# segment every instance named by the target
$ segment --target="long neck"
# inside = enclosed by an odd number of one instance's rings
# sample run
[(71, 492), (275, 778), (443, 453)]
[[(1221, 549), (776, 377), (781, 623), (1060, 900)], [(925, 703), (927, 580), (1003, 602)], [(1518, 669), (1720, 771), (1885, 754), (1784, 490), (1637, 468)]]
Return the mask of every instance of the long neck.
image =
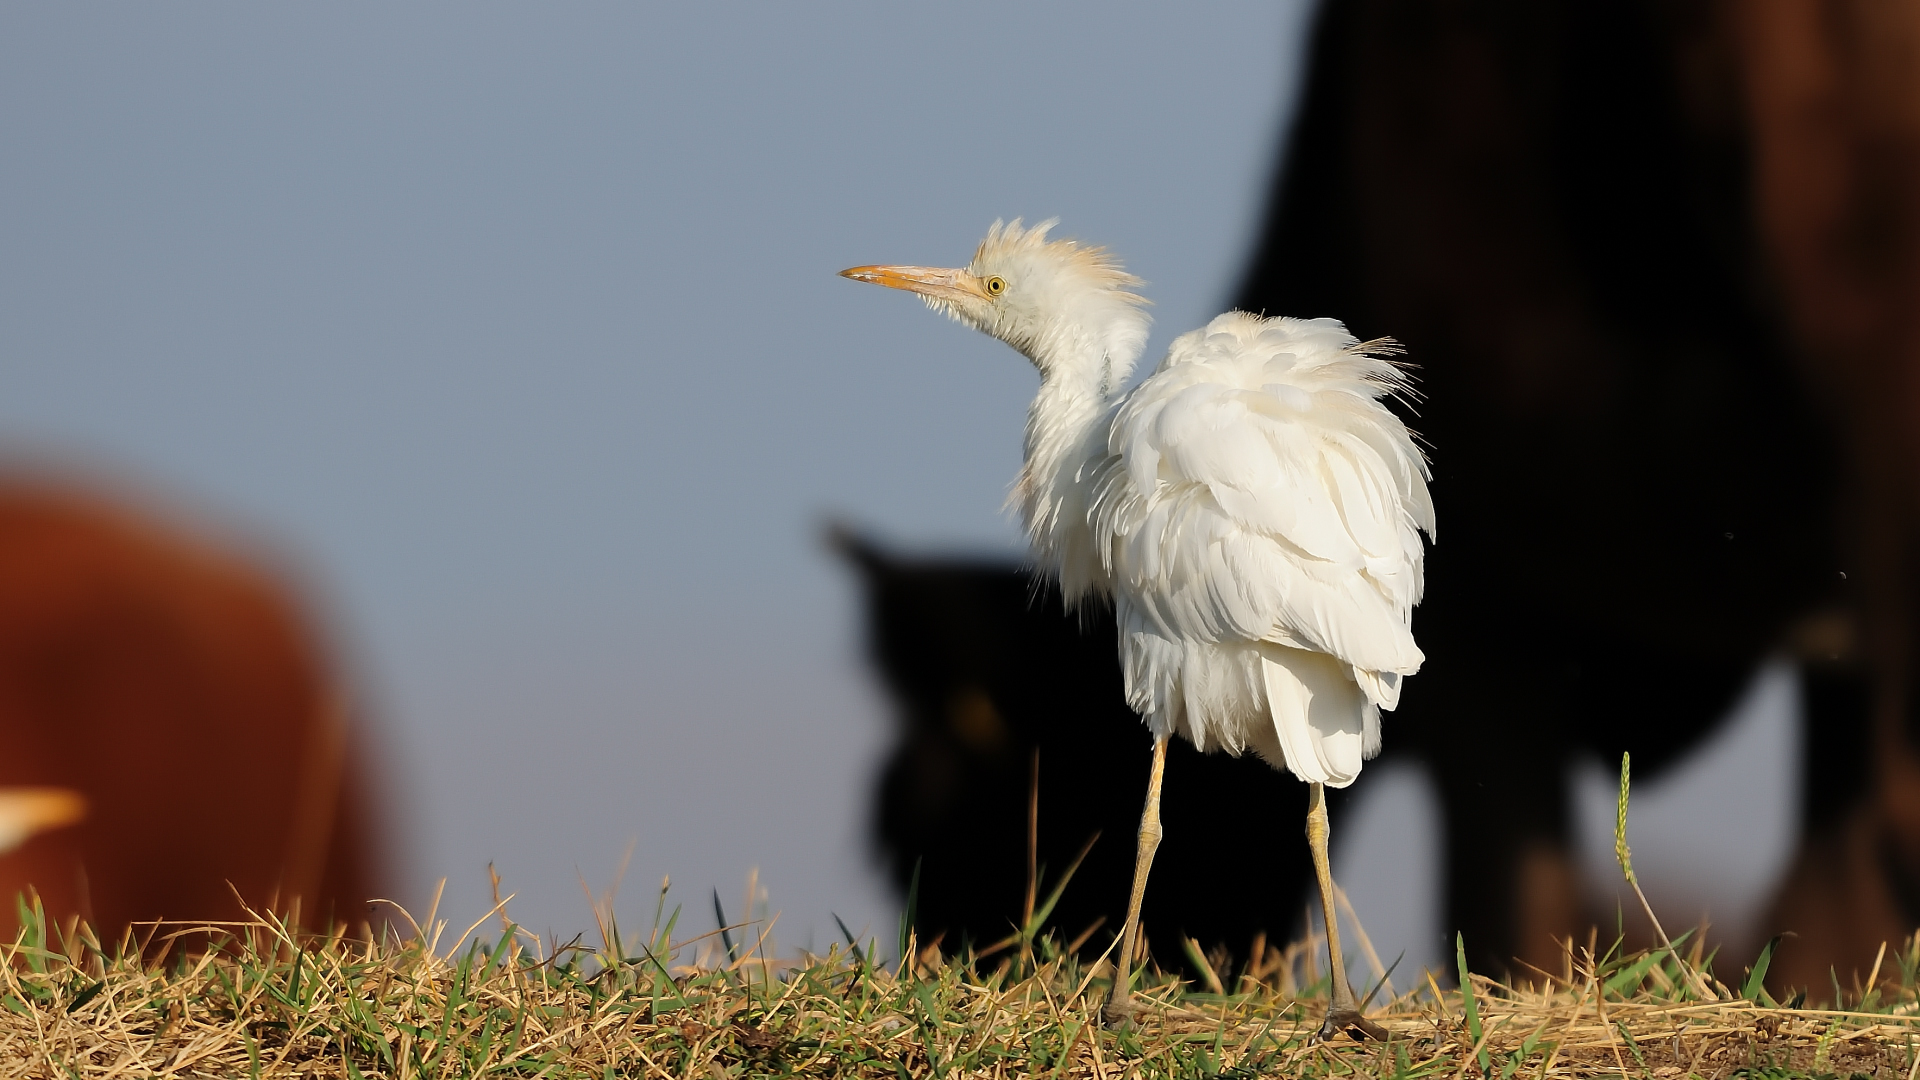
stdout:
[(1059, 580), (1070, 602), (1098, 586), (1104, 578), (1086, 519), (1092, 478), (1087, 463), (1106, 455), (1105, 419), (1125, 373), (1105, 355), (1042, 364), (1042, 384), (1030, 407), (1025, 432), (1025, 460), (1011, 500), (1019, 506), (1034, 555)]

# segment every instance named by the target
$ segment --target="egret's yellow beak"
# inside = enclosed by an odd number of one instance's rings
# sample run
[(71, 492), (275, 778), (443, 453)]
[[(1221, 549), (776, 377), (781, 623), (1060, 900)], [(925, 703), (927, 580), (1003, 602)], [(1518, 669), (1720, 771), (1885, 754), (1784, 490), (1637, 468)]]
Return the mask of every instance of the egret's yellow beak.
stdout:
[(855, 267), (842, 271), (840, 276), (946, 300), (993, 300), (977, 276), (963, 268), (944, 268), (876, 265)]

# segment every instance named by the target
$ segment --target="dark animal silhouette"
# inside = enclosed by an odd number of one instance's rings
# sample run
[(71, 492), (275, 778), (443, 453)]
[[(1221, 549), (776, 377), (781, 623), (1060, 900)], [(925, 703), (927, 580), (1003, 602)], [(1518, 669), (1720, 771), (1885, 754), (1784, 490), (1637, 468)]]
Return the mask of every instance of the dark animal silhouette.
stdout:
[(1844, 470), (1841, 534), (1857, 627), (1852, 662), (1868, 679), (1853, 723), (1839, 708), (1813, 715), (1809, 730), (1808, 834), (1769, 919), (1769, 929), (1797, 932), (1782, 947), (1772, 980), (1785, 985), (1822, 987), (1833, 969), (1860, 977), (1883, 942), (1893, 943), (1920, 924), (1920, 700), (1913, 679), (1920, 670), (1920, 61), (1920, 7), (1856, 0), (1837, 0), (1826, 5), (1730, 4), (1718, 9), (1730, 49), (1738, 54), (1754, 171), (1753, 210), (1766, 244), (1769, 273), (1811, 392), (1838, 421)]
[[(1566, 765), (1576, 754), (1633, 752), (1640, 773), (1654, 773), (1698, 742), (1768, 653), (1800, 660), (1808, 712), (1803, 849), (1765, 929), (1797, 931), (1774, 966), (1777, 981), (1824, 985), (1826, 966), (1865, 967), (1876, 945), (1920, 923), (1920, 758), (1910, 677), (1920, 634), (1920, 180), (1920, 13), (1854, 1), (1824, 7), (1696, 2), (1559, 5), (1355, 0), (1323, 6), (1315, 26), (1307, 88), (1238, 308), (1343, 319), (1361, 338), (1388, 333), (1406, 342), (1426, 396), (1411, 424), (1432, 443), (1441, 529), (1415, 629), (1429, 659), (1386, 728), (1386, 753), (1416, 755), (1430, 766), (1445, 805), (1447, 931), (1463, 930), (1476, 969), (1557, 965), (1554, 940), (1585, 928), (1568, 852)], [(1090, 657), (1063, 642), (1073, 624), (1010, 569), (896, 566), (871, 573), (884, 666), (909, 715), (909, 750), (892, 765), (880, 815), (898, 879), (921, 857), (930, 883), (949, 854), (920, 823), (945, 820), (970, 843), (955, 909), (934, 918), (923, 886), (923, 923), (971, 927), (1018, 910), (1026, 746), (1042, 745), (1043, 800), (1049, 799), (1048, 738), (1073, 745), (1089, 776), (1061, 801), (1125, 839), (1140, 795), (1097, 755), (1135, 761), (1140, 741), (1110, 671), (1111, 629), (1089, 619)], [(1284, 933), (1305, 880), (1302, 849), (1285, 826), (1298, 786), (1257, 772), (1209, 781), (1212, 758), (1171, 763), (1168, 785), (1187, 772), (1216, 799), (1228, 782), (1247, 786), (1249, 827), (1274, 826), (1271, 851), (1214, 861), (1202, 827), (1181, 828), (1171, 790), (1163, 860), (1189, 854), (1205, 887), (1176, 900), (1175, 871), (1156, 877), (1147, 923), (1238, 943), (1253, 927)], [(945, 693), (977, 675), (1012, 735), (995, 766), (965, 742)], [(1125, 873), (1089, 863), (1082, 910), (1114, 915)], [(1050, 833), (1048, 801), (1040, 818), (1046, 859), (1069, 857), (1077, 820)], [(1048, 680), (1102, 687), (1077, 706)], [(940, 659), (907, 655), (935, 638)]]
[[(1039, 768), (1038, 854), (1047, 887), (1057, 880), (1092, 837), (1099, 836), (1062, 895), (1051, 921), (1065, 943), (1100, 923), (1117, 932), (1131, 878), (1141, 799), (1136, 772), (1151, 739), (1124, 699), (1110, 608), (1065, 613), (1057, 595), (1017, 567), (985, 561), (901, 560), (843, 532), (837, 544), (862, 573), (874, 658), (898, 706), (903, 735), (877, 791), (876, 826), (891, 877), (904, 893), (919, 870), (915, 925), (921, 941), (982, 947), (1009, 934), (1023, 911), (1032, 771)], [(1253, 935), (1269, 927), (1277, 938), (1300, 932), (1306, 880), (1294, 859), (1251, 856), (1243, 829), (1275, 828), (1274, 851), (1286, 853), (1302, 835), (1289, 807), (1304, 813), (1306, 787), (1255, 759), (1203, 754), (1178, 739), (1170, 745), (1162, 812), (1165, 830), (1180, 842), (1163, 846), (1142, 916), (1154, 956), (1179, 963), (1182, 935), (1244, 953)], [(1090, 938), (1098, 953), (1112, 932)], [(1217, 828), (1222, 819), (1241, 824), (1232, 833)]]
[[(1447, 541), (1434, 551), (1420, 627), (1430, 658), (1399, 725), (1433, 767), (1448, 809), (1449, 925), (1468, 928), (1480, 967), (1540, 956), (1546, 934), (1577, 929), (1579, 912), (1557, 911), (1527, 869), (1530, 850), (1563, 862), (1565, 796), (1553, 761), (1579, 747), (1667, 756), (1687, 746), (1763, 653), (1782, 650), (1800, 659), (1807, 704), (1801, 849), (1762, 931), (1793, 931), (1772, 968), (1775, 984), (1825, 987), (1830, 969), (1862, 975), (1879, 946), (1920, 925), (1920, 718), (1911, 687), (1920, 635), (1920, 123), (1920, 9), (1847, 0), (1832, 4), (1424, 5), (1379, 1), (1326, 6), (1315, 38), (1315, 76), (1242, 306), (1343, 313), (1363, 335), (1390, 327), (1422, 362)], [(1513, 671), (1543, 675), (1531, 702), (1511, 694)], [(1459, 737), (1463, 723), (1494, 738)]]
[[(1746, 125), (1728, 98), (1738, 80), (1709, 5), (1432, 5), (1364, 1), (1324, 7), (1315, 35), (1313, 70), (1261, 245), (1237, 306), (1344, 318), (1361, 337), (1390, 332), (1406, 343), (1426, 394), (1415, 424), (1431, 444), (1442, 524), (1415, 630), (1429, 657), (1386, 737), (1429, 763), (1445, 808), (1447, 928), (1463, 930), (1474, 966), (1499, 971), (1515, 958), (1551, 967), (1552, 941), (1588, 924), (1571, 887), (1565, 764), (1575, 752), (1632, 753), (1652, 773), (1701, 737), (1767, 653), (1791, 646), (1803, 621), (1849, 609), (1833, 514), (1841, 483), (1835, 437), (1796, 369), (1792, 341), (1766, 286)], [(1845, 671), (1822, 672), (1811, 699), (1817, 731), (1860, 730), (1859, 693)]]
[(0, 744), (0, 788), (54, 788), (76, 794), (86, 807), (82, 820), (40, 832), (0, 857), (0, 897), (36, 889), (53, 921), (81, 915), (108, 946), (130, 925), (159, 919), (200, 921), (241, 918), (240, 901), (299, 914), (307, 926), (364, 923), (381, 874), (378, 819), (362, 749), (310, 630), (285, 588), (251, 564), (146, 516), (62, 485), (0, 480)]

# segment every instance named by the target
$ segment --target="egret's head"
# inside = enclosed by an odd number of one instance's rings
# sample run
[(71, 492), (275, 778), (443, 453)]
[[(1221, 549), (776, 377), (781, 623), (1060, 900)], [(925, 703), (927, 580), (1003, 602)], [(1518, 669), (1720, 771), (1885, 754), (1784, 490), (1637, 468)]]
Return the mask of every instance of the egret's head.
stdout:
[(863, 266), (842, 271), (842, 276), (914, 292), (931, 307), (1002, 340), (1029, 357), (1045, 375), (1067, 366), (1100, 368), (1102, 374), (1128, 369), (1143, 349), (1151, 319), (1141, 309), (1148, 302), (1131, 289), (1143, 284), (1103, 248), (1085, 246), (1071, 240), (1048, 240), (1046, 234), (1057, 222), (1050, 220), (1025, 230), (1018, 218), (1008, 225), (996, 220), (968, 266), (959, 269), (906, 266)]

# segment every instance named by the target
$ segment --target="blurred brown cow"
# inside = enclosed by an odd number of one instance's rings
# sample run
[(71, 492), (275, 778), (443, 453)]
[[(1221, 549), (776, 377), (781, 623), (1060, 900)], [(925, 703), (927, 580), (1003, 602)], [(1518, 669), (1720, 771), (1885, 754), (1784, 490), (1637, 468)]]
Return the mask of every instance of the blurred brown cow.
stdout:
[[(1779, 981), (1818, 987), (1832, 965), (1843, 973), (1871, 965), (1876, 948), (1920, 928), (1920, 609), (1920, 4), (1849, 0), (1815, 4), (1759, 0), (1726, 3), (1723, 12), (1740, 57), (1755, 165), (1754, 209), (1799, 361), (1828, 409), (1841, 419), (1848, 496), (1842, 520), (1847, 557), (1859, 576), (1857, 661), (1873, 676), (1864, 737), (1845, 753), (1852, 768), (1807, 799), (1830, 799), (1836, 810), (1805, 843), (1769, 920), (1771, 929), (1798, 933), (1782, 950)], [(1857, 734), (1813, 730), (1810, 742)]]
[[(56, 485), (0, 480), (0, 744), (0, 818), (11, 808), (19, 843), (0, 856), (0, 899), (36, 888), (52, 919), (81, 915), (109, 945), (124, 928), (143, 921), (233, 919), (242, 913), (235, 893), (254, 906), (300, 907), (305, 924), (362, 923), (380, 871), (366, 771), (321, 650), (285, 588), (240, 558), (124, 508)], [(12, 934), (12, 904), (0, 916)]]

